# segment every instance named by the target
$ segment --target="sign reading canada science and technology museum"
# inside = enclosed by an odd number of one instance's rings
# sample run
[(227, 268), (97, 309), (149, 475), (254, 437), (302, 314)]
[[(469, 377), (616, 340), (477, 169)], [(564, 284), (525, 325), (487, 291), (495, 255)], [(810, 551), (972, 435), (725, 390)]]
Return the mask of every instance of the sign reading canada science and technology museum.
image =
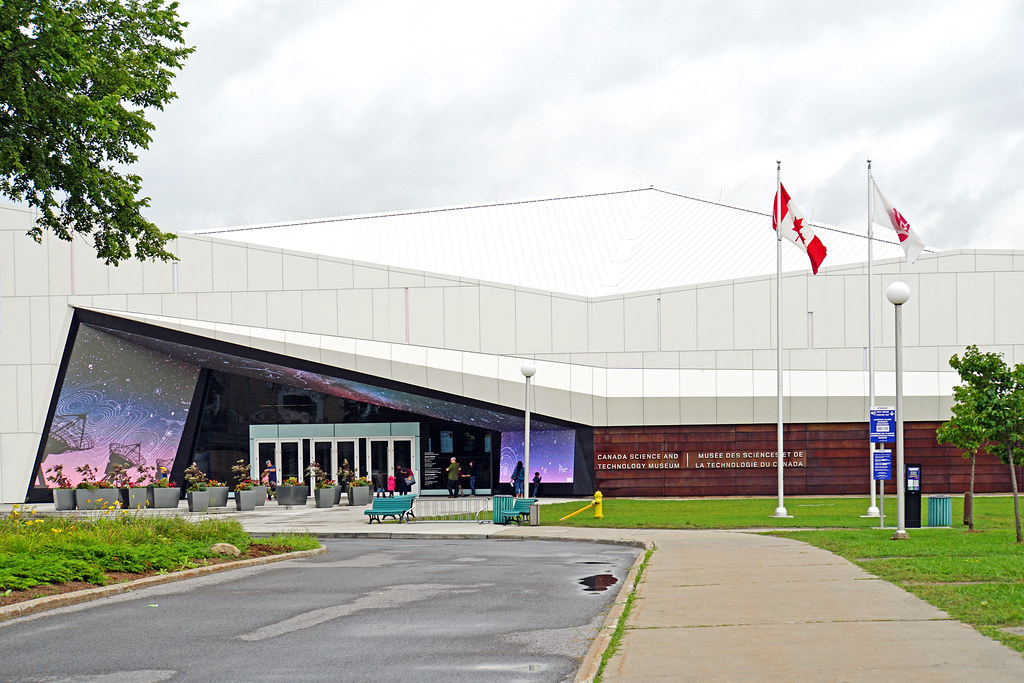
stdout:
[[(778, 467), (778, 451), (697, 451), (680, 453), (660, 452), (637, 453), (615, 452), (595, 453), (595, 470), (655, 470), (678, 469), (766, 469)], [(783, 451), (783, 467), (806, 467), (806, 451)]]

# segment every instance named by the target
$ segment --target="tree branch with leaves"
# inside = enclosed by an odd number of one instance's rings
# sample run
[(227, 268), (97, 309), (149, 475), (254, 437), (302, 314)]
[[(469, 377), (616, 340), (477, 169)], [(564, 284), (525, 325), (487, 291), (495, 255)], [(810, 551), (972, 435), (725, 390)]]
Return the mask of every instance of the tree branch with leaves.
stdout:
[(113, 265), (129, 258), (171, 260), (175, 257), (164, 248), (173, 237), (142, 216), (150, 198), (140, 197), (142, 178), (121, 169), (137, 161), (136, 149), (147, 149), (155, 126), (146, 117), (147, 109), (160, 109), (177, 96), (170, 88), (174, 75), (194, 49), (185, 45), (181, 31), (188, 25), (177, 17), (177, 3), (160, 0), (3, 0), (0, 4), (0, 192), (16, 202), (26, 202), (40, 213), (29, 234), (39, 242), (45, 230), (68, 242), (78, 235), (90, 235), (98, 257)]

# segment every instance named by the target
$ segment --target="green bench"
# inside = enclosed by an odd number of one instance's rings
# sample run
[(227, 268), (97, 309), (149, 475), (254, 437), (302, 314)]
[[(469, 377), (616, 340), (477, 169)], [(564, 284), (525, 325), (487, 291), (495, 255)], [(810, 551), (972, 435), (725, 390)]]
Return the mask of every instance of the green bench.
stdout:
[(536, 502), (536, 499), (524, 498), (513, 499), (511, 506), (503, 509), (496, 509), (494, 515), (494, 522), (500, 524), (506, 525), (513, 520), (518, 526), (528, 520), (530, 506)]
[(404, 521), (406, 517), (415, 519), (415, 515), (411, 510), (417, 495), (398, 495), (400, 496), (374, 498), (371, 506), (362, 513), (369, 517), (368, 524), (375, 520), (382, 524), (383, 518), (390, 517), (400, 522)]

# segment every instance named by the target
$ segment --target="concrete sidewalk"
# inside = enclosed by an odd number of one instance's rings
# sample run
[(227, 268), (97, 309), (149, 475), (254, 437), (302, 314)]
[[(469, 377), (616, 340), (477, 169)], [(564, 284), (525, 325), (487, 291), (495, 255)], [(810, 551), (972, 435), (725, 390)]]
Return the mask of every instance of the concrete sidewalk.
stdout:
[[(605, 681), (694, 680), (709, 681), (873, 681), (887, 677), (913, 681), (1024, 681), (1024, 657), (889, 583), (878, 579), (835, 555), (795, 541), (741, 532), (590, 529), (558, 527), (509, 527), (472, 523), (367, 524), (360, 508), (279, 507), (272, 503), (253, 512), (237, 513), (229, 508), (213, 515), (236, 517), (251, 534), (297, 531), (337, 537), (534, 538), (656, 545), (639, 587), (620, 649), (605, 668)], [(595, 667), (603, 647), (597, 645), (583, 664), (580, 681)], [(614, 628), (618, 608), (609, 615), (605, 636)], [(620, 592), (620, 602), (628, 594), (629, 584)]]

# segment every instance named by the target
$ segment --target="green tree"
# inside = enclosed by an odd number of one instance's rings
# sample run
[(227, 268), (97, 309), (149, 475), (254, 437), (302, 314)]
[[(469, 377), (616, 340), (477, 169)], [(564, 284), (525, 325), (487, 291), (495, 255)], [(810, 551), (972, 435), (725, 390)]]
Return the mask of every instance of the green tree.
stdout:
[(973, 457), (982, 448), (1009, 466), (1013, 496), (1017, 542), (1022, 543), (1020, 510), (1015, 466), (1024, 462), (1024, 365), (1019, 364), (1010, 369), (1003, 360), (1001, 354), (980, 352), (975, 345), (968, 346), (962, 358), (954, 354), (949, 363), (959, 374), (962, 384), (954, 389), (953, 417), (939, 428), (937, 435), (940, 442), (954, 445), (970, 452), (972, 459), (971, 493), (973, 494)]
[(163, 0), (0, 0), (0, 193), (39, 209), (39, 218), (29, 234), (39, 242), (45, 229), (70, 242), (78, 235), (90, 235), (98, 257), (113, 265), (129, 258), (173, 260), (165, 245), (174, 235), (163, 232), (141, 215), (149, 197), (140, 197), (141, 178), (122, 170), (137, 160), (136, 148), (148, 148), (154, 126), (145, 118), (147, 108), (160, 109), (177, 95), (169, 89), (174, 75), (194, 48), (185, 46), (181, 32), (187, 24), (177, 17), (177, 3)]
[[(976, 458), (985, 441), (984, 434), (977, 416), (978, 392), (972, 384), (966, 382), (953, 388), (954, 402), (951, 419), (941, 425), (937, 431), (937, 442), (948, 444), (964, 450), (963, 457), (970, 459), (970, 477), (969, 488), (966, 498), (969, 509), (965, 512), (970, 531), (974, 531), (973, 501), (975, 481), (975, 470)], [(962, 363), (955, 354), (950, 360), (951, 367), (958, 368)]]

